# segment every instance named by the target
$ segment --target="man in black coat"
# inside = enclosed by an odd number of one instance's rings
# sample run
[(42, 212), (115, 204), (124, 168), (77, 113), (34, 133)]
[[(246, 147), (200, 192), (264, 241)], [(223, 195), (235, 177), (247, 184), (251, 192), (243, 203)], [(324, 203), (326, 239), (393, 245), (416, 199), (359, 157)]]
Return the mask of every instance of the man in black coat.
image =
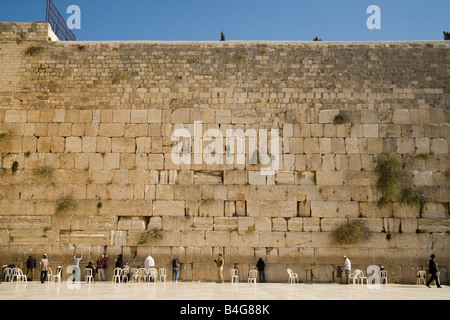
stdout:
[(436, 262), (436, 256), (433, 254), (432, 254), (429, 260), (429, 273), (431, 276), (427, 283), (426, 284), (427, 287), (430, 287), (430, 285), (433, 280), (435, 281), (438, 288), (442, 288), (441, 287), (439, 280), (439, 273), (438, 266)]
[(259, 281), (261, 282), (265, 282), (265, 264), (261, 257), (259, 259), (256, 266), (257, 266), (259, 277)]
[(27, 261), (27, 279), (28, 281), (32, 281), (34, 277), (34, 271), (36, 267), (36, 260), (31, 256), (30, 255)]

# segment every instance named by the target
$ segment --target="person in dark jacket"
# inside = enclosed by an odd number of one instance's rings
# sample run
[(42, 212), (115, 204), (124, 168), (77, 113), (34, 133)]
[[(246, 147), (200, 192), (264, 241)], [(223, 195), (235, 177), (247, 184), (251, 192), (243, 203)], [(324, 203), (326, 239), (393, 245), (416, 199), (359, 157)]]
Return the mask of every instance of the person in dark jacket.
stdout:
[(123, 258), (122, 254), (118, 254), (117, 257), (117, 259), (115, 264), (115, 268), (121, 268), (122, 270), (123, 266)]
[(261, 282), (265, 282), (265, 264), (261, 257), (259, 259), (256, 265), (258, 270), (259, 277), (259, 281)]
[(430, 288), (430, 285), (433, 280), (436, 282), (437, 288), (441, 288), (441, 286), (439, 280), (439, 273), (438, 266), (436, 262), (436, 256), (433, 254), (432, 254), (429, 260), (429, 273), (431, 276), (427, 283), (426, 282), (426, 286)]
[(30, 255), (27, 261), (27, 279), (28, 281), (32, 281), (34, 277), (34, 271), (36, 267), (36, 260), (31, 256)]

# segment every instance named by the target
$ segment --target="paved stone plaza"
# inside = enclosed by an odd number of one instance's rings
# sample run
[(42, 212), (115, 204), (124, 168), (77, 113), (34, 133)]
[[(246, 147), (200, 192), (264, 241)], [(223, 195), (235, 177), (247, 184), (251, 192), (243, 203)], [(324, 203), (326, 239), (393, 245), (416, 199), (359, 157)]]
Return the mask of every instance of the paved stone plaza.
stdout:
[(424, 285), (407, 285), (395, 284), (381, 285), (379, 289), (369, 289), (366, 285), (314, 284), (262, 283), (255, 284), (240, 283), (236, 284), (226, 283), (219, 284), (214, 282), (144, 283), (126, 283), (116, 284), (109, 282), (87, 284), (83, 283), (73, 285), (72, 283), (41, 283), (36, 281), (25, 283), (1, 283), (0, 288), (0, 300), (450, 300), (450, 287), (448, 286), (438, 289), (434, 286), (428, 288)]

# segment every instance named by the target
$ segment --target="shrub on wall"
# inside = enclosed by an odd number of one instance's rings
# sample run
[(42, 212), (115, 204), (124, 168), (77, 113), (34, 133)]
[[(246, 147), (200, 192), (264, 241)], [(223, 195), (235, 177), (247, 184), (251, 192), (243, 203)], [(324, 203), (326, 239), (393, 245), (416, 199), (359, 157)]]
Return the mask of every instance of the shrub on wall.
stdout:
[(348, 245), (355, 244), (369, 240), (371, 236), (370, 230), (364, 225), (361, 222), (355, 221), (338, 227), (333, 233), (333, 241), (339, 244), (344, 244)]
[(159, 234), (157, 229), (153, 228), (149, 230), (147, 230), (145, 231), (140, 234), (140, 237), (138, 243), (140, 245), (142, 245), (150, 243), (159, 239), (161, 239), (161, 237)]
[(78, 208), (78, 201), (74, 195), (72, 194), (69, 195), (60, 199), (57, 204), (56, 211), (58, 213), (69, 211), (76, 211)]
[(378, 160), (376, 168), (376, 172), (378, 173), (377, 189), (381, 192), (382, 196), (378, 202), (378, 206), (382, 206), (388, 202), (393, 201), (397, 199), (399, 195), (399, 191), (398, 190), (400, 186), (399, 175), (402, 168), (402, 161), (396, 157), (392, 155), (382, 155)]

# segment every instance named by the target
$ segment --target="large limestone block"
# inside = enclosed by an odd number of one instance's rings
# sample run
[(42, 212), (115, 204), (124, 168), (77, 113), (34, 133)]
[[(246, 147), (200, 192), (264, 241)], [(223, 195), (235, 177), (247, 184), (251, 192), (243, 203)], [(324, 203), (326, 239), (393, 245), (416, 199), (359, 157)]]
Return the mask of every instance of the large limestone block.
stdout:
[(200, 246), (204, 246), (205, 244), (205, 238), (204, 231), (188, 231), (186, 230), (181, 232), (181, 246), (190, 247)]
[(435, 203), (429, 202), (431, 203), (425, 203), (424, 206), (422, 216), (424, 218), (428, 218), (445, 219), (449, 217), (448, 214), (448, 207), (447, 203)]
[(450, 220), (448, 219), (439, 219), (421, 218), (423, 219), (418, 219), (418, 231), (421, 232), (442, 233), (449, 232), (450, 228)]
[(297, 213), (297, 201), (260, 201), (259, 210), (259, 216), (266, 217), (295, 217)]
[(294, 231), (292, 232), (299, 231), (303, 231), (303, 218), (301, 217), (291, 217), (293, 218), (289, 218), (287, 228), (288, 231)]
[(209, 217), (223, 217), (224, 215), (224, 209), (225, 209), (223, 200), (218, 200), (211, 198), (209, 198), (202, 201), (199, 208), (199, 212), (200, 216)]
[(407, 233), (414, 233), (417, 231), (418, 225), (418, 219), (414, 218), (400, 218), (400, 227), (402, 232)]
[(285, 232), (265, 232), (261, 231), (259, 235), (260, 241), (259, 246), (262, 247), (273, 247), (277, 248), (286, 246), (286, 236)]
[(100, 137), (122, 137), (124, 136), (125, 128), (125, 124), (121, 123), (117, 124), (109, 123), (101, 123), (99, 126), (99, 131), (98, 133)]
[(306, 232), (316, 232), (320, 231), (320, 222), (321, 218), (315, 217), (304, 217), (303, 220), (303, 231)]
[(320, 230), (326, 232), (330, 232), (334, 231), (340, 226), (347, 223), (347, 218), (323, 218), (321, 219), (320, 220)]
[[(423, 233), (424, 234), (398, 233), (392, 233), (389, 242), (389, 248), (408, 249), (432, 249), (432, 239), (431, 235)], [(420, 227), (420, 221), (419, 223), (419, 229)]]
[(238, 227), (238, 218), (236, 217), (214, 217), (214, 230), (217, 231), (237, 231)]
[(223, 183), (226, 185), (230, 184), (243, 185), (247, 184), (247, 171), (241, 170), (226, 170), (224, 173), (224, 179)]
[(340, 171), (318, 171), (320, 172), (316, 172), (316, 179), (317, 185), (322, 186), (339, 186), (344, 185), (344, 173)]
[(185, 214), (185, 202), (183, 201), (170, 201), (160, 200), (157, 200), (153, 201), (153, 215), (156, 216), (184, 216)]
[(338, 215), (337, 208), (338, 210), (338, 203), (335, 201), (311, 201), (311, 216), (314, 217), (337, 217)]
[(205, 231), (205, 241), (209, 246), (216, 247), (226, 247), (230, 245), (231, 241), (231, 232), (227, 231)]
[(286, 235), (286, 247), (292, 248), (296, 248), (298, 247), (302, 248), (307, 247), (313, 247), (312, 234), (311, 232), (287, 232)]
[(250, 230), (246, 231), (235, 231), (231, 232), (231, 240), (230, 244), (234, 247), (245, 247), (249, 249), (251, 248), (253, 252), (253, 247), (258, 247), (260, 244), (260, 233), (257, 231), (253, 231)]
[(440, 155), (447, 155), (449, 150), (448, 149), (448, 141), (444, 139), (431, 139), (431, 151), (433, 154)]
[(194, 217), (193, 220), (193, 226), (194, 230), (203, 231), (209, 231), (213, 230), (214, 225), (214, 221), (212, 217)]
[(136, 140), (133, 138), (112, 138), (111, 151), (114, 153), (134, 153), (136, 150)]

